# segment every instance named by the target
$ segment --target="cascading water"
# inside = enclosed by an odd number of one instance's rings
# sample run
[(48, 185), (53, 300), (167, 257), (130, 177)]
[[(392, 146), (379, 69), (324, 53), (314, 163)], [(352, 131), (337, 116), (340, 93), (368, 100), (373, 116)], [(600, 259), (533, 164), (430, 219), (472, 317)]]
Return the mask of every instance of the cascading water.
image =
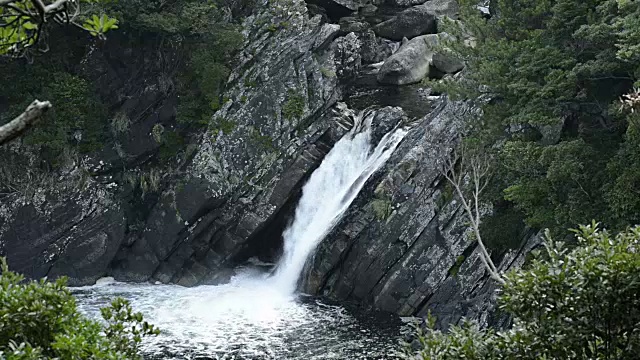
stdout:
[(240, 270), (229, 284), (188, 288), (171, 285), (136, 285), (113, 283), (103, 284), (75, 290), (80, 309), (99, 318), (99, 308), (114, 296), (121, 296), (129, 299), (135, 309), (144, 313), (146, 319), (165, 331), (160, 337), (148, 340), (144, 345), (147, 358), (160, 359), (219, 359), (296, 359), (391, 358), (395, 344), (393, 337), (367, 328), (355, 317), (339, 306), (329, 306), (312, 299), (299, 299), (294, 295), (298, 281), (307, 259), (319, 243), (339, 221), (371, 175), (387, 161), (406, 133), (406, 129), (396, 129), (385, 135), (373, 150), (371, 123), (375, 113), (355, 115), (355, 124), (351, 131), (338, 141), (305, 185), (293, 221), (284, 233), (284, 254), (272, 275), (261, 273), (248, 269)]
[(278, 289), (285, 293), (293, 293), (306, 261), (309, 256), (319, 243), (340, 219), (371, 175), (387, 161), (406, 133), (405, 129), (397, 129), (384, 136), (373, 152), (371, 150), (371, 121), (376, 113), (370, 113), (365, 117), (363, 112), (356, 117), (354, 126), (348, 134), (335, 144), (320, 166), (312, 175), (303, 189), (303, 195), (296, 209), (293, 223), (284, 231), (284, 252), (273, 277)]

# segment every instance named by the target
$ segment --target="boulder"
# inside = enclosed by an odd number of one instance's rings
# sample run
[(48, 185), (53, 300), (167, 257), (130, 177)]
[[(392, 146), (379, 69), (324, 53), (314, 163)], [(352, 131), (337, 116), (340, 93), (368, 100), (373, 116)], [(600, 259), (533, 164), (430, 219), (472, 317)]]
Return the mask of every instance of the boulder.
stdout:
[(406, 37), (409, 39), (421, 35), (438, 32), (438, 19), (442, 17), (448, 17), (452, 19), (457, 19), (459, 11), (459, 6), (455, 0), (432, 0), (420, 5), (414, 6), (401, 12), (394, 17), (378, 24), (373, 28), (379, 36), (393, 40), (399, 41)]
[(357, 11), (359, 8), (364, 6), (367, 2), (368, 1), (362, 0), (332, 0), (329, 2), (332, 2), (342, 6), (348, 9), (353, 11)]
[(459, 10), (459, 6), (456, 0), (431, 0), (417, 7), (437, 17), (445, 16), (454, 19), (458, 19)]
[(369, 28), (369, 24), (355, 17), (344, 17), (339, 20), (340, 30), (346, 33), (355, 32), (361, 32), (365, 31)]
[(416, 83), (420, 81), (426, 76), (428, 76), (431, 63), (434, 53), (433, 49), (439, 42), (439, 37), (436, 33), (417, 37), (407, 42), (394, 54), (386, 60), (380, 69), (377, 78), (378, 82), (383, 84), (400, 85)]
[(436, 21), (436, 17), (429, 9), (418, 6), (407, 9), (396, 16), (375, 26), (374, 30), (379, 36), (393, 40), (399, 41), (406, 37), (410, 39), (420, 35), (431, 33), (435, 33), (437, 29)]
[(444, 73), (452, 74), (458, 72), (464, 68), (464, 63), (460, 60), (454, 57), (439, 53), (435, 53), (432, 58), (432, 64), (435, 68)]

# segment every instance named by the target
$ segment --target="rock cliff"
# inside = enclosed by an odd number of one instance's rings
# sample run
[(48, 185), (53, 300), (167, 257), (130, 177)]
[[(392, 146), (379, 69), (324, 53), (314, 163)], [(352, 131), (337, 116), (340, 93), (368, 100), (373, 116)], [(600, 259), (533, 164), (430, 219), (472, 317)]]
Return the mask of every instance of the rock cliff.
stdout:
[[(459, 139), (466, 115), (473, 112), (462, 103), (449, 102), (444, 96), (435, 97), (417, 82), (423, 77), (458, 72), (463, 65), (434, 58), (439, 16), (457, 16), (454, 0), (395, 1), (393, 8), (370, 1), (262, 1), (243, 21), (245, 41), (228, 81), (225, 99), (206, 132), (199, 135), (175, 163), (165, 164), (162, 171), (149, 172), (149, 164), (158, 162), (159, 150), (151, 135), (155, 124), (170, 126), (175, 119), (176, 96), (158, 74), (179, 56), (112, 40), (108, 47), (87, 53), (81, 69), (100, 86), (115, 108), (133, 117), (131, 136), (91, 156), (74, 159), (53, 174), (15, 168), (37, 161), (18, 142), (3, 150), (3, 169), (14, 176), (16, 191), (0, 197), (0, 250), (14, 269), (33, 277), (69, 276), (71, 285), (87, 285), (106, 275), (124, 281), (156, 281), (190, 286), (225, 282), (237, 266), (256, 258), (268, 263), (277, 260), (282, 246), (281, 232), (290, 220), (303, 183), (335, 143), (353, 124), (337, 104), (341, 100), (357, 111), (377, 104), (376, 126), (380, 136), (389, 125), (401, 121), (411, 125), (410, 132), (386, 166), (371, 179), (345, 217), (324, 241), (306, 267), (302, 287), (305, 292), (333, 297), (406, 315), (425, 315), (430, 309), (444, 324), (456, 322), (463, 316), (479, 318), (492, 323), (502, 321), (490, 311), (494, 287), (482, 269), (474, 242), (469, 239), (465, 219), (439, 171), (439, 164)], [(521, 265), (528, 250), (537, 243), (534, 234), (523, 230), (518, 247), (493, 253), (503, 269)], [(139, 193), (126, 186), (133, 168), (153, 194)], [(425, 25), (417, 29), (411, 26), (415, 21)]]

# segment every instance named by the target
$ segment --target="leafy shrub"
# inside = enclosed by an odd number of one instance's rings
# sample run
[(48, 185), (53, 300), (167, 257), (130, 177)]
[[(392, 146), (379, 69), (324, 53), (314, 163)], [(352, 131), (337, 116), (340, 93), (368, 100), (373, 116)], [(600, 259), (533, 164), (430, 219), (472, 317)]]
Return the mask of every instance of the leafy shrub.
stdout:
[(305, 100), (302, 95), (298, 94), (291, 90), (289, 90), (287, 99), (282, 108), (282, 115), (284, 119), (289, 120), (297, 119), (301, 118), (304, 114)]
[(599, 230), (597, 223), (575, 230), (578, 246), (569, 250), (563, 243), (552, 240), (548, 233), (545, 243), (545, 259), (536, 258), (529, 268), (512, 271), (506, 277), (506, 283), (500, 291), (499, 307), (514, 317), (514, 328), (505, 331), (483, 330), (473, 323), (466, 321), (460, 326), (454, 326), (447, 332), (436, 330), (434, 320), (429, 318), (425, 328), (418, 330), (419, 350), (408, 348), (404, 351), (407, 357), (433, 360), (462, 359), (635, 359), (640, 351), (640, 256), (640, 226), (612, 236), (606, 231)]
[(433, 81), (433, 85), (453, 98), (472, 100), (482, 113), (482, 120), (469, 121), (469, 136), (480, 139), (496, 149), (499, 154), (500, 169), (494, 174), (495, 201), (509, 200), (524, 214), (526, 224), (537, 228), (550, 228), (554, 234), (565, 234), (568, 227), (598, 218), (611, 229), (622, 230), (640, 220), (640, 205), (635, 194), (640, 179), (637, 163), (633, 158), (639, 148), (631, 144), (633, 128), (630, 117), (619, 114), (620, 98), (640, 84), (640, 53), (637, 48), (640, 34), (640, 2), (624, 0), (582, 0), (535, 1), (491, 0), (491, 19), (479, 13), (476, 0), (460, 0), (460, 22), (443, 19), (442, 30), (452, 35), (446, 42), (445, 50), (466, 63), (465, 75)]
[(47, 115), (24, 139), (25, 143), (41, 148), (41, 155), (51, 165), (56, 166), (60, 161), (66, 149), (74, 149), (81, 153), (86, 153), (100, 149), (108, 128), (105, 107), (92, 90), (90, 83), (81, 77), (62, 71), (52, 71), (52, 65), (41, 63), (36, 63), (31, 65), (14, 62), (0, 68), (0, 73), (3, 77), (3, 85), (0, 89), (0, 97), (4, 97), (10, 105), (8, 111), (0, 115), (0, 122), (8, 121), (22, 112), (34, 98), (47, 99), (54, 105)]
[(68, 359), (140, 359), (139, 346), (143, 337), (159, 334), (158, 329), (144, 321), (141, 313), (134, 313), (126, 300), (115, 299), (110, 306), (102, 309), (102, 315), (107, 325), (88, 319), (79, 313), (74, 298), (66, 286), (66, 279), (62, 278), (50, 283), (45, 280), (25, 282), (23, 277), (9, 270), (5, 259), (0, 259), (0, 358), (13, 360)]

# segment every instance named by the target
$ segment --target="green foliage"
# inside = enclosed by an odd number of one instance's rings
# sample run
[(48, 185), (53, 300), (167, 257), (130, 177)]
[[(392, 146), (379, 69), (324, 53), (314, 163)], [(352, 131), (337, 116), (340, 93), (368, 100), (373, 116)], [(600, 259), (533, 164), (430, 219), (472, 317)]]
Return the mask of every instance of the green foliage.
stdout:
[(508, 274), (499, 299), (500, 308), (514, 317), (514, 329), (503, 331), (483, 330), (468, 321), (461, 326), (454, 326), (447, 333), (434, 329), (435, 321), (430, 318), (425, 329), (420, 329), (418, 333), (420, 348), (416, 351), (406, 348), (405, 353), (408, 357), (433, 360), (464, 359), (635, 359), (640, 349), (640, 281), (640, 226), (613, 236), (592, 224), (575, 231), (578, 246), (570, 250), (563, 243), (554, 241), (548, 234), (545, 244), (545, 260), (536, 259), (527, 270), (515, 270)]
[(100, 310), (107, 325), (86, 318), (78, 311), (75, 299), (66, 287), (66, 280), (62, 278), (50, 283), (45, 280), (25, 282), (23, 277), (9, 270), (3, 257), (0, 261), (0, 358), (17, 360), (64, 359), (140, 359), (139, 346), (143, 337), (159, 334), (156, 328), (144, 321), (140, 313), (134, 313), (126, 300), (115, 299), (110, 306)]
[(213, 124), (214, 128), (212, 132), (217, 134), (220, 130), (224, 135), (229, 134), (236, 128), (236, 124), (234, 121), (221, 117), (216, 117), (214, 120)]
[(619, 227), (624, 226), (629, 223), (634, 224), (640, 223), (640, 197), (638, 191), (640, 187), (640, 148), (640, 113), (629, 114), (629, 125), (624, 141), (615, 157), (608, 163), (607, 174), (612, 181), (608, 182), (604, 187), (604, 196), (611, 214), (613, 224)]
[(380, 221), (384, 221), (388, 219), (391, 215), (393, 210), (393, 206), (392, 202), (388, 199), (374, 199), (371, 204), (373, 210), (375, 215), (376, 219)]
[(457, 276), (458, 273), (462, 265), (462, 264), (466, 258), (464, 255), (461, 255), (456, 258), (456, 262), (454, 264), (449, 270), (449, 272), (448, 272), (450, 276)]
[(329, 78), (336, 78), (337, 76), (335, 72), (335, 71), (332, 70), (321, 66), (320, 71), (324, 77)]
[[(101, 12), (101, 6), (110, 3), (112, 0), (89, 0), (67, 1), (61, 6), (56, 6), (60, 1), (44, 0), (38, 2), (27, 0), (14, 0), (0, 4), (0, 55), (21, 56), (39, 43), (43, 34), (47, 33), (52, 24), (72, 24), (87, 31), (93, 36), (103, 38), (108, 31), (117, 29), (118, 20)], [(49, 44), (45, 44), (40, 47), (46, 49)], [(39, 2), (43, 6), (36, 6)]]
[(161, 161), (165, 162), (169, 160), (175, 156), (182, 150), (183, 150), (186, 144), (185, 138), (177, 131), (165, 131), (163, 134), (162, 142), (160, 146), (159, 156)]
[(43, 61), (39, 57), (36, 63), (30, 65), (14, 62), (2, 66), (0, 73), (4, 79), (3, 85), (0, 89), (0, 97), (5, 98), (10, 105), (8, 110), (0, 115), (0, 123), (6, 122), (21, 113), (34, 98), (47, 99), (54, 105), (47, 115), (46, 119), (24, 137), (24, 142), (39, 148), (43, 159), (51, 166), (57, 166), (61, 161), (65, 151), (72, 150), (82, 153), (87, 153), (100, 148), (107, 129), (106, 112), (105, 107), (95, 94), (88, 81), (80, 77), (58, 69), (54, 60)]
[(257, 129), (253, 127), (251, 127), (250, 132), (250, 138), (253, 143), (257, 146), (261, 147), (265, 150), (272, 150), (274, 149), (273, 140), (270, 136), (261, 134), (260, 130)]
[(292, 90), (288, 91), (287, 99), (282, 107), (282, 115), (284, 119), (289, 120), (300, 119), (304, 114), (305, 102), (305, 98), (301, 95)]
[(640, 217), (640, 203), (627, 201), (637, 173), (637, 162), (623, 162), (639, 150), (629, 145), (630, 109), (619, 111), (619, 100), (640, 78), (640, 56), (637, 50), (640, 37), (640, 2), (624, 0), (569, 0), (547, 1), (525, 0), (495, 0), (491, 7), (495, 14), (490, 20), (482, 17), (473, 0), (461, 0), (460, 23), (449, 20), (444, 29), (458, 40), (447, 40), (445, 49), (466, 63), (465, 76), (445, 79), (433, 84), (456, 99), (465, 98), (473, 100), (482, 111), (482, 121), (470, 122), (470, 136), (490, 145), (499, 143), (499, 170), (494, 182), (494, 201), (509, 200), (526, 215), (526, 224), (537, 227), (550, 227), (557, 235), (573, 224), (600, 218), (609, 226), (622, 229)]
[(94, 14), (88, 19), (84, 22), (83, 27), (85, 29), (93, 36), (104, 36), (105, 33), (110, 30), (117, 29), (118, 20), (114, 18), (111, 18), (105, 14), (102, 14), (102, 16), (98, 16)]
[(194, 44), (189, 47), (190, 54), (187, 63), (187, 69), (179, 76), (178, 87), (179, 98), (177, 119), (179, 123), (205, 126), (208, 125), (214, 112), (218, 110), (224, 102), (221, 98), (230, 70), (226, 65), (230, 55), (239, 49), (243, 39), (241, 34), (232, 29), (222, 27), (207, 37), (207, 42)]
[(525, 224), (523, 220), (524, 216), (518, 210), (508, 207), (496, 207), (493, 214), (484, 218), (480, 226), (480, 231), (487, 247), (492, 250), (496, 251), (500, 254), (506, 250), (515, 249), (521, 245)]
[(114, 134), (122, 134), (128, 132), (131, 124), (131, 120), (125, 112), (119, 110), (113, 117), (111, 121), (111, 129)]

